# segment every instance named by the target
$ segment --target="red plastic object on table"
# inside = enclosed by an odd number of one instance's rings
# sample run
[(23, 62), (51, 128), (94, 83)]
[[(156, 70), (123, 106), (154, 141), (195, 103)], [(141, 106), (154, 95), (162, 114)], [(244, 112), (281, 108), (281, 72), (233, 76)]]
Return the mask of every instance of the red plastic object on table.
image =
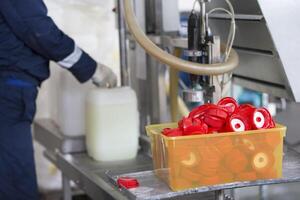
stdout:
[(242, 116), (238, 114), (235, 114), (231, 115), (227, 122), (226, 127), (226, 131), (233, 132), (240, 132), (248, 130), (252, 129), (251, 128), (247, 122), (247, 120)]
[(120, 188), (123, 187), (127, 189), (130, 189), (139, 187), (139, 183), (137, 179), (128, 177), (120, 177), (117, 181), (118, 185)]
[(225, 120), (228, 118), (229, 114), (227, 111), (219, 107), (215, 106), (216, 107), (212, 107), (206, 111), (204, 115), (207, 116), (211, 116), (219, 118)]
[(228, 97), (224, 97), (226, 98), (221, 99), (218, 103), (217, 105), (222, 108), (226, 110), (229, 114), (233, 114), (238, 108), (238, 104), (236, 100), (234, 98)]
[(226, 121), (226, 119), (222, 119), (218, 117), (207, 115), (205, 115), (204, 118), (204, 122), (210, 127), (215, 130), (219, 130), (220, 129), (225, 125)]
[(173, 129), (169, 128), (165, 128), (167, 129), (164, 129), (162, 133), (164, 133), (162, 134), (168, 137), (175, 137), (182, 136), (183, 134), (182, 130), (178, 128)]
[(251, 130), (253, 126), (253, 113), (254, 113), (256, 108), (253, 106), (249, 104), (245, 104), (245, 105), (238, 106), (240, 107), (236, 110), (235, 114), (239, 115), (242, 119), (243, 123), (244, 121), (245, 127), (245, 131), (247, 130)]
[(269, 128), (275, 128), (276, 126), (275, 122), (272, 118)]
[(253, 114), (252, 120), (253, 126), (252, 124), (253, 129), (261, 129), (270, 128), (274, 128), (275, 124), (269, 111), (265, 108), (261, 108), (259, 109), (255, 109), (255, 110)]
[[(188, 118), (189, 119), (195, 120), (196, 119), (201, 120), (202, 123), (204, 127), (204, 135), (205, 133), (205, 132), (210, 133), (215, 132), (219, 132), (222, 127), (224, 126), (229, 115), (229, 113), (224, 109), (216, 105), (212, 104), (207, 104), (198, 107), (193, 110), (190, 114)], [(183, 127), (183, 121), (179, 122), (179, 127)], [(206, 126), (208, 130), (206, 132)], [(185, 131), (183, 128), (183, 132), (185, 133)]]
[(206, 105), (202, 105), (192, 110), (189, 115), (188, 118), (192, 118), (193, 119), (198, 118), (202, 116), (206, 113), (206, 111), (214, 107), (216, 107), (216, 105), (212, 104), (204, 104)]
[(161, 132), (166, 136), (170, 137), (185, 136), (194, 135), (209, 134), (227, 132), (239, 132), (258, 129), (273, 128), (275, 127), (275, 123), (267, 109), (263, 108), (257, 109), (253, 106), (249, 104), (245, 104), (239, 106), (235, 99), (227, 97), (220, 100), (217, 105), (213, 104), (208, 104), (202, 105), (194, 109), (190, 112), (189, 116), (184, 118), (178, 122), (178, 128), (172, 129), (165, 129)]
[(239, 114), (244, 116), (245, 117), (251, 117), (256, 108), (253, 106), (249, 104), (247, 104), (239, 106), (235, 113), (239, 113)]
[(183, 132), (183, 135), (192, 135), (207, 134), (208, 132), (208, 126), (199, 119), (195, 118), (196, 119), (188, 118), (184, 118), (179, 124), (179, 130), (180, 128)]

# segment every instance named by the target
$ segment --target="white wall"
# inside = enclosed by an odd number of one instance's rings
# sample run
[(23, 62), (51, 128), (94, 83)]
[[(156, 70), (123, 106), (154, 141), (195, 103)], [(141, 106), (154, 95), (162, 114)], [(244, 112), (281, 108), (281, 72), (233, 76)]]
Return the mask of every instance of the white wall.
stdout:
[(196, 0), (178, 0), (179, 5), (179, 9), (182, 11), (191, 11), (193, 7), (193, 5), (195, 1)]
[[(119, 75), (118, 35), (115, 23), (115, 14), (111, 11), (114, 7), (114, 0), (44, 0), (49, 10), (49, 14), (63, 31), (75, 39), (76, 43), (87, 52), (96, 60), (110, 66)], [(61, 73), (65, 73), (67, 72), (56, 65), (57, 64), (51, 63), (51, 78), (44, 83), (41, 89), (37, 103), (37, 114), (36, 118), (53, 118), (56, 122), (59, 114), (57, 108), (58, 91), (60, 88), (60, 79)]]

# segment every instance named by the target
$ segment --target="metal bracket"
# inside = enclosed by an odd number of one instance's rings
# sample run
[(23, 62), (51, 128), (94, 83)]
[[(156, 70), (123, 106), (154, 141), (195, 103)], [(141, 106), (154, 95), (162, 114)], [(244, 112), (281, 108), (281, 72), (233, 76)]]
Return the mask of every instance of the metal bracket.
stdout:
[(184, 53), (185, 56), (190, 57), (201, 57), (203, 55), (202, 51), (194, 50), (185, 50)]

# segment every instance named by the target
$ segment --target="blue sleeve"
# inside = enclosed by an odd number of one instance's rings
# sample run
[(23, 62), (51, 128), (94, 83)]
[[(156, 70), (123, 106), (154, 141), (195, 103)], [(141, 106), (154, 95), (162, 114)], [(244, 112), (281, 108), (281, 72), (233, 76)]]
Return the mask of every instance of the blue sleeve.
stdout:
[[(62, 63), (62, 66), (68, 68), (80, 82), (84, 82), (90, 79), (94, 73), (96, 68), (96, 62), (86, 53), (80, 50), (80, 54), (74, 57), (74, 52), (77, 47), (73, 40), (61, 31), (47, 14), (47, 9), (43, 1), (44, 0), (0, 0), (0, 11), (4, 18), (14, 34), (36, 53), (39, 54), (49, 60), (52, 60), (59, 63)], [(63, 66), (65, 58), (70, 61), (67, 66)], [(69, 59), (71, 54), (71, 60)]]

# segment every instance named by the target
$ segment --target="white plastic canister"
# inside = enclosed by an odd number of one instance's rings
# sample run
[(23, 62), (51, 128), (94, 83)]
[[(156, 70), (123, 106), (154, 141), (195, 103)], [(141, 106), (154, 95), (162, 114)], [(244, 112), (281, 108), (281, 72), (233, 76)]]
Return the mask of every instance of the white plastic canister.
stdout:
[(130, 87), (121, 87), (123, 88), (105, 89), (95, 89), (90, 91), (87, 97), (86, 104), (86, 141), (88, 153), (92, 158), (98, 161), (113, 161), (131, 159), (136, 157), (138, 149), (139, 125), (139, 116), (137, 104), (137, 98), (135, 93)]
[(58, 114), (59, 112), (58, 119), (58, 124), (63, 135), (71, 137), (85, 136), (85, 99), (88, 93), (91, 89), (96, 87), (90, 82), (84, 84), (80, 84), (68, 71), (65, 71), (60, 74), (60, 87), (58, 91), (58, 109), (59, 107)]

